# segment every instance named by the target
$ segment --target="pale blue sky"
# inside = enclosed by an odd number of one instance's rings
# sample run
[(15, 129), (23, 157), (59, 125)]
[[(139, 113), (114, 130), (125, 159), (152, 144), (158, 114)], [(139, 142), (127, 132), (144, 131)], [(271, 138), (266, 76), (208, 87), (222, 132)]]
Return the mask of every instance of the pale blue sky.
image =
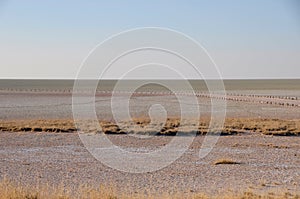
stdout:
[(147, 26), (165, 27), (180, 31), (192, 37), (202, 44), (209, 52), (219, 67), (223, 78), (300, 78), (300, 3), (296, 0), (217, 0), (205, 1), (189, 0), (185, 1), (173, 0), (160, 0), (142, 1), (138, 0), (86, 1), (51, 1), (46, 0), (40, 1), (32, 0), (20, 1), (0, 1), (0, 78), (74, 78), (82, 61), (94, 46), (111, 35), (128, 29)]

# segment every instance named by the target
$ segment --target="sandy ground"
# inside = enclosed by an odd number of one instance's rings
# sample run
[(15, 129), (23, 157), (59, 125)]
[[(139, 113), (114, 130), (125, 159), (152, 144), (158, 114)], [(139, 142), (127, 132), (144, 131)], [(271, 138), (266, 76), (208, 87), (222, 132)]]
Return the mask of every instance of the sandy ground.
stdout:
[[(0, 178), (7, 177), (25, 184), (59, 184), (76, 189), (77, 185), (86, 184), (97, 186), (101, 184), (114, 184), (119, 190), (143, 192), (145, 190), (170, 192), (175, 191), (192, 192), (196, 191), (207, 192), (216, 192), (230, 189), (239, 190), (248, 188), (263, 191), (274, 189), (287, 189), (291, 191), (300, 191), (300, 136), (280, 136), (264, 135), (260, 132), (245, 132), (230, 136), (221, 136), (210, 154), (204, 158), (199, 158), (199, 150), (205, 136), (198, 135), (183, 156), (167, 167), (154, 172), (139, 174), (126, 173), (112, 169), (98, 161), (91, 155), (83, 145), (77, 133), (30, 132), (29, 132), (0, 132)], [(2, 92), (1, 97), (0, 117), (1, 125), (12, 121), (18, 124), (25, 121), (38, 119), (63, 121), (72, 119), (72, 99), (70, 94), (48, 93), (22, 93), (16, 92), (12, 93)], [(280, 119), (288, 122), (300, 120), (300, 109), (297, 105), (299, 101), (299, 92), (293, 92), (288, 98), (279, 92), (260, 93), (258, 97), (246, 92), (240, 93), (237, 91), (230, 94), (227, 104), (227, 118), (245, 119), (252, 118)], [(130, 102), (132, 117), (146, 117), (150, 105), (159, 103), (163, 105), (171, 117), (178, 117), (179, 112), (178, 103), (172, 95), (135, 95)], [(147, 152), (160, 148), (171, 140), (173, 136), (155, 136), (147, 139), (137, 138), (130, 135), (122, 134), (118, 135), (106, 135), (114, 144), (121, 147), (125, 150), (130, 150)], [(99, 120), (112, 121), (112, 115), (110, 109), (110, 96), (106, 94), (99, 94), (96, 99), (96, 110)], [(198, 96), (199, 108), (203, 117), (210, 116), (210, 101), (207, 96)], [(234, 160), (240, 164), (226, 164), (214, 165), (214, 161), (226, 158)], [(190, 109), (194, 108), (195, 104), (190, 104)], [(260, 124), (259, 120), (253, 123)], [(86, 109), (82, 107), (83, 114)], [(120, 97), (120, 105), (123, 97)], [(189, 102), (187, 97), (185, 103)]]
[[(240, 91), (232, 91), (226, 95), (227, 102), (226, 113), (228, 118), (238, 118), (242, 117), (253, 118), (293, 119), (299, 119), (300, 117), (300, 91), (296, 90), (290, 91), (286, 90), (258, 91), (259, 95), (253, 96), (254, 91), (251, 90), (247, 91), (244, 90)], [(72, 95), (69, 93), (31, 92), (14, 92), (0, 91), (0, 96), (1, 100), (0, 105), (0, 120), (15, 119), (73, 119), (72, 106)], [(180, 107), (177, 99), (174, 95), (164, 94), (151, 94), (146, 94), (133, 95), (130, 100), (130, 113), (132, 117), (143, 117), (148, 114), (149, 108), (154, 104), (161, 104), (165, 109), (170, 117), (180, 117)], [(101, 92), (96, 94), (95, 105), (97, 115), (100, 120), (107, 120), (112, 119), (111, 102), (111, 93), (105, 93)], [(199, 93), (198, 102), (199, 110), (202, 116), (210, 115), (211, 110), (210, 101), (206, 94)], [(184, 103), (192, 110), (196, 108), (196, 104), (191, 103), (191, 98), (187, 95), (184, 99)], [(120, 106), (121, 110), (123, 109), (122, 105), (124, 99), (121, 94), (116, 101)], [(81, 103), (74, 106), (80, 108), (84, 114), (86, 107)], [(287, 97), (296, 99), (283, 99)], [(294, 103), (294, 106), (289, 105)]]
[[(242, 190), (248, 188), (261, 191), (274, 190), (272, 189), (288, 190), (292, 192), (300, 190), (300, 137), (277, 137), (247, 134), (239, 136), (222, 136), (210, 154), (203, 159), (199, 159), (199, 149), (203, 140), (204, 136), (197, 136), (192, 144), (182, 157), (166, 168), (150, 173), (134, 174), (123, 172), (112, 169), (98, 161), (90, 154), (82, 144), (77, 134), (51, 133), (0, 133), (0, 175), (28, 184), (59, 184), (76, 189), (77, 185), (87, 184), (96, 186), (100, 184), (113, 184), (119, 191), (136, 191), (141, 193), (145, 190), (168, 192), (177, 191), (198, 191), (211, 193), (223, 190)], [(158, 137), (149, 141), (139, 141), (127, 135), (108, 135), (109, 139), (126, 150), (141, 149), (145, 151), (150, 151), (169, 141), (170, 137)], [(213, 165), (216, 160), (228, 158), (241, 163), (232, 165)]]

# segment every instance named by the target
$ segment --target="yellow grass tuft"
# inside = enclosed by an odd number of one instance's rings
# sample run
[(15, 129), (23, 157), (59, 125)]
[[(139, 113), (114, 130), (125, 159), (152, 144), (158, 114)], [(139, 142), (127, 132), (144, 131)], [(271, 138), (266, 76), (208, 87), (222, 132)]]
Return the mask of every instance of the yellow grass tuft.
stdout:
[(235, 161), (231, 159), (220, 159), (218, 160), (217, 160), (213, 163), (214, 165), (227, 164), (242, 164), (239, 162)]

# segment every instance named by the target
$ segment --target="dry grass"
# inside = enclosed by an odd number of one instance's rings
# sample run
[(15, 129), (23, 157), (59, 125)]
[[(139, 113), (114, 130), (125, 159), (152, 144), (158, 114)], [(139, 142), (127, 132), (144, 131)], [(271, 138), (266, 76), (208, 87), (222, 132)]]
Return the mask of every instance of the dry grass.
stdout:
[(211, 196), (199, 193), (177, 193), (173, 194), (163, 193), (152, 194), (124, 193), (118, 193), (115, 189), (110, 186), (101, 186), (98, 188), (91, 188), (84, 186), (78, 189), (78, 194), (76, 195), (65, 189), (61, 188), (56, 188), (48, 186), (32, 187), (24, 187), (7, 180), (3, 180), (0, 184), (0, 199), (71, 199), (75, 198), (88, 199), (159, 199), (157, 198), (166, 199), (182, 199), (186, 198), (197, 199), (289, 199), (287, 198), (295, 199), (299, 199), (300, 195), (295, 193), (291, 193), (283, 191), (271, 192), (260, 194), (255, 193), (252, 191), (245, 191), (240, 193), (226, 192)]
[(292, 147), (293, 146), (280, 145), (276, 145), (272, 143), (266, 143), (268, 144), (263, 143), (260, 143), (259, 146), (270, 147), (271, 148), (284, 149), (288, 149)]
[[(227, 118), (223, 129), (217, 132), (223, 135), (233, 135), (246, 132), (255, 132), (267, 135), (284, 136), (300, 135), (300, 120), (288, 120), (270, 119), (248, 118)], [(0, 131), (17, 132), (76, 132), (76, 128), (73, 120), (50, 120), (6, 120), (0, 121)], [(189, 120), (184, 124), (180, 124), (180, 120), (177, 118), (168, 118), (163, 128), (158, 132), (154, 132), (158, 135), (176, 135), (179, 126), (183, 127), (187, 133), (194, 132), (196, 129), (198, 133), (203, 135), (207, 133), (210, 120), (210, 118), (203, 118), (199, 121), (195, 120)], [(156, 129), (156, 126), (147, 126), (150, 122), (149, 118), (136, 118), (131, 122), (125, 121), (122, 123), (130, 129), (120, 129), (115, 123), (108, 121), (99, 121), (100, 124), (104, 133), (111, 134), (130, 133), (146, 132), (153, 133), (153, 129)], [(94, 124), (89, 121), (85, 120), (78, 126), (86, 131), (93, 132), (97, 131)], [(133, 122), (141, 128), (133, 128), (131, 131), (130, 127), (134, 127)], [(199, 124), (197, 128), (195, 124)]]
[(227, 164), (242, 164), (239, 162), (235, 161), (231, 159), (220, 159), (218, 160), (217, 160), (213, 163), (214, 165)]

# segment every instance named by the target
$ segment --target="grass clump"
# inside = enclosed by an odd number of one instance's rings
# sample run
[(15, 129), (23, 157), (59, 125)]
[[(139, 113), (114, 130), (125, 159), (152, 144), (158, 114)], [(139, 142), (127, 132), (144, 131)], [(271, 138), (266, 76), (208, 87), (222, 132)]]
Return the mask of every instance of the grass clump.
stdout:
[(218, 159), (220, 160), (216, 160), (213, 164), (215, 165), (228, 164), (242, 164), (239, 162), (235, 161), (231, 159)]
[(0, 181), (0, 199), (78, 199), (76, 198), (85, 199), (289, 199), (287, 198), (296, 199), (300, 199), (300, 195), (299, 194), (276, 190), (278, 191), (276, 193), (272, 192), (262, 193), (257, 194), (252, 191), (246, 191), (238, 193), (226, 192), (215, 195), (210, 196), (203, 193), (191, 192), (193, 193), (176, 193), (172, 194), (165, 192), (167, 193), (142, 194), (134, 192), (135, 193), (123, 193), (109, 186), (101, 186), (97, 188), (92, 188), (87, 186), (83, 186), (78, 189), (78, 193), (71, 192), (66, 190), (66, 188), (58, 188), (46, 186), (40, 186), (36, 187), (28, 186), (23, 186), (19, 184), (11, 183), (13, 182), (6, 180)]

